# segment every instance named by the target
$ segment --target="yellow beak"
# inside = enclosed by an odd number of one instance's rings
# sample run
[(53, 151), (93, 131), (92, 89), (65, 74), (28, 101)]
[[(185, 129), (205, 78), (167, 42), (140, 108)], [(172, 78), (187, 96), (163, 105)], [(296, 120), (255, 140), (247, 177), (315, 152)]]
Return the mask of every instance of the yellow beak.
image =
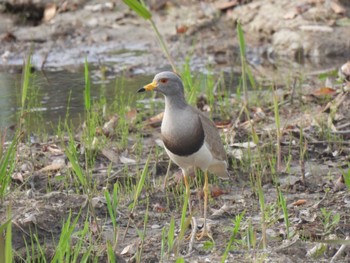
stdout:
[(158, 82), (154, 81), (153, 82), (149, 84), (144, 86), (144, 89), (147, 91), (151, 91), (157, 87), (157, 83)]
[(154, 90), (157, 86), (157, 82), (155, 81), (154, 81), (151, 83), (146, 85), (142, 88), (137, 91), (138, 92), (150, 91)]

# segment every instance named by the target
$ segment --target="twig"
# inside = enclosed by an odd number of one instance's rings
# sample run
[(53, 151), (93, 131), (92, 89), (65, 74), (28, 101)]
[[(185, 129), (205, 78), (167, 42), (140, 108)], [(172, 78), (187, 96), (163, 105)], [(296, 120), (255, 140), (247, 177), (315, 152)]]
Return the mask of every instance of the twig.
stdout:
[[(346, 248), (346, 244), (343, 244), (332, 258), (330, 262), (330, 263), (334, 263), (338, 260), (337, 259), (342, 253), (345, 249)], [(350, 236), (347, 236), (345, 240), (349, 240), (350, 238)]]
[(297, 78), (295, 76), (293, 83), (291, 93), (290, 102), (293, 106), (294, 102), (294, 97), (296, 89)]
[(167, 190), (166, 189), (167, 180), (169, 175), (172, 162), (169, 158), (169, 163), (167, 169), (167, 170), (163, 183), (163, 191)]
[(338, 130), (341, 129), (345, 128), (349, 126), (350, 126), (350, 122), (346, 123), (345, 123), (341, 125), (338, 125), (337, 128)]
[(189, 247), (188, 254), (190, 254), (192, 252), (193, 246), (195, 239), (197, 228), (197, 223), (195, 217), (192, 217), (191, 224), (192, 229), (189, 243)]
[(328, 192), (325, 192), (325, 194), (321, 200), (312, 206), (313, 209), (317, 209), (320, 204), (327, 198), (328, 194)]

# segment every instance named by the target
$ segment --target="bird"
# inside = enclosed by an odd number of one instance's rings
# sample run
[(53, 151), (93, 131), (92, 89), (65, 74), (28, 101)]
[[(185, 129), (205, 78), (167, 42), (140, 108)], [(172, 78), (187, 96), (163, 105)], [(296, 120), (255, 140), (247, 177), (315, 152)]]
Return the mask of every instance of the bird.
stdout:
[[(165, 71), (155, 75), (153, 81), (139, 89), (138, 92), (153, 91), (164, 95), (165, 101), (165, 108), (161, 128), (161, 137), (166, 152), (172, 161), (182, 169), (187, 196), (189, 196), (190, 189), (187, 178), (190, 171), (198, 168), (202, 170), (204, 174), (204, 184), (203, 188), (204, 196), (204, 221), (202, 231), (198, 236), (199, 240), (206, 236), (210, 237), (206, 225), (209, 187), (208, 184), (208, 172), (215, 174), (225, 180), (229, 179), (227, 156), (218, 130), (212, 120), (199, 110), (188, 104), (185, 98), (184, 86), (182, 80), (176, 73), (169, 71)], [(188, 209), (191, 210), (191, 205)]]

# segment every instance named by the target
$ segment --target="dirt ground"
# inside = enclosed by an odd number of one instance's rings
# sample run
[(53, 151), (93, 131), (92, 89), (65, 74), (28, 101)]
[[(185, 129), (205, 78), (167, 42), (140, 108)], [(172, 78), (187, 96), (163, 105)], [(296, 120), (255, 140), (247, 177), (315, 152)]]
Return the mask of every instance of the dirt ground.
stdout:
[[(186, 262), (220, 262), (231, 236), (235, 217), (244, 212), (240, 229), (226, 262), (331, 262), (349, 262), (350, 250), (341, 240), (350, 238), (349, 217), (350, 194), (341, 174), (349, 174), (350, 103), (349, 84), (344, 81), (328, 87), (323, 80), (315, 80), (314, 75), (338, 67), (330, 57), (338, 56), (344, 64), (349, 58), (350, 7), (346, 0), (327, 7), (322, 0), (288, 1), (219, 1), (187, 1), (181, 5), (166, 1), (149, 1), (156, 23), (166, 37), (172, 54), (179, 65), (191, 51), (191, 67), (203, 70), (203, 65), (211, 64), (215, 70), (239, 70), (239, 56), (235, 26), (237, 19), (242, 22), (248, 47), (248, 61), (259, 80), (275, 80), (281, 118), (281, 162), (274, 172), (269, 163), (275, 161), (277, 139), (271, 93), (263, 92), (253, 95), (262, 102), (258, 106), (249, 108), (249, 114), (259, 138), (259, 146), (246, 147), (246, 143), (251, 141), (252, 131), (248, 118), (239, 114), (243, 106), (232, 96), (232, 112), (229, 120), (215, 119), (227, 146), (230, 165), (230, 182), (220, 182), (214, 177), (210, 178), (211, 195), (209, 206), (209, 223), (214, 245), (204, 241), (184, 239), (179, 246), (179, 255), (169, 254), (162, 262), (174, 262), (177, 257), (183, 256)], [(169, 66), (148, 23), (138, 18), (120, 2), (80, 1), (53, 4), (51, 8), (40, 3), (37, 18), (26, 15), (35, 11), (6, 7), (0, 16), (1, 65), (5, 69), (22, 64), (23, 57), (32, 46), (34, 67), (47, 70), (81, 64), (86, 56), (90, 62), (111, 65), (108, 69), (114, 74), (125, 72), (130, 75), (156, 72)], [(78, 227), (83, 226), (84, 220), (90, 216), (92, 208), (98, 221), (91, 221), (90, 227), (96, 240), (111, 240), (112, 226), (103, 192), (117, 182), (124, 186), (133, 182), (135, 186), (144, 164), (136, 162), (136, 151), (133, 147), (138, 137), (133, 135), (129, 138), (129, 146), (120, 153), (111, 146), (96, 154), (98, 162), (91, 175), (97, 189), (91, 200), (75, 187), (73, 179), (69, 177), (71, 167), (60, 141), (53, 137), (46, 142), (24, 143), (19, 145), (18, 166), (12, 177), (11, 192), (0, 207), (0, 222), (6, 222), (6, 208), (11, 204), (13, 217), (13, 246), (18, 254), (24, 256), (26, 252), (25, 239), (30, 245), (32, 232), (37, 233), (39, 242), (45, 246), (47, 258), (53, 255), (56, 242), (59, 238), (63, 222), (71, 210), (74, 217), (81, 211)], [(162, 185), (168, 162), (165, 152), (160, 149), (150, 163), (149, 175), (134, 213), (130, 215), (129, 205), (133, 202), (132, 196), (125, 195), (118, 207), (117, 223), (119, 236), (116, 251), (118, 262), (135, 262), (136, 250), (142, 247), (142, 262), (161, 262), (160, 253), (163, 227), (168, 227), (173, 215), (178, 232), (182, 199), (182, 181), (176, 166), (171, 167), (169, 180), (164, 191)], [(302, 83), (295, 83), (288, 87), (279, 85), (279, 79), (274, 79), (279, 55), (285, 66), (280, 73), (295, 69), (299, 74), (302, 69), (306, 76)], [(150, 127), (144, 119), (145, 129), (134, 133), (142, 133), (144, 140), (142, 161), (158, 146), (159, 127)], [(193, 176), (191, 197), (195, 222), (200, 226), (203, 213), (201, 184)], [(261, 230), (262, 215), (257, 190), (251, 178), (262, 174), (265, 205), (265, 231)], [(282, 210), (277, 204), (278, 189), (286, 200), (290, 225), (287, 232)], [(106, 262), (106, 248), (97, 246), (93, 252), (100, 257), (100, 262)], [(142, 230), (147, 212), (146, 238), (142, 241), (138, 232)], [(267, 246), (264, 250), (262, 240), (266, 238)], [(84, 148), (77, 136), (77, 146)], [(190, 228), (185, 233), (186, 238), (192, 233)], [(253, 241), (247, 233), (252, 229)], [(303, 60), (295, 63), (295, 57)]]

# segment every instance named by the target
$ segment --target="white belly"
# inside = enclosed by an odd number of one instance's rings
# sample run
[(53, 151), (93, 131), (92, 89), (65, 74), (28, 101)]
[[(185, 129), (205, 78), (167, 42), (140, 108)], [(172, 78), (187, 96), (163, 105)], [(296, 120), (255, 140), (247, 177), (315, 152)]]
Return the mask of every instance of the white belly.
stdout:
[(208, 169), (209, 167), (217, 162), (213, 157), (206, 145), (206, 143), (205, 142), (198, 152), (188, 156), (179, 156), (172, 153), (170, 151), (165, 148), (165, 149), (171, 160), (184, 170), (187, 170), (191, 168), (199, 168), (204, 171)]

